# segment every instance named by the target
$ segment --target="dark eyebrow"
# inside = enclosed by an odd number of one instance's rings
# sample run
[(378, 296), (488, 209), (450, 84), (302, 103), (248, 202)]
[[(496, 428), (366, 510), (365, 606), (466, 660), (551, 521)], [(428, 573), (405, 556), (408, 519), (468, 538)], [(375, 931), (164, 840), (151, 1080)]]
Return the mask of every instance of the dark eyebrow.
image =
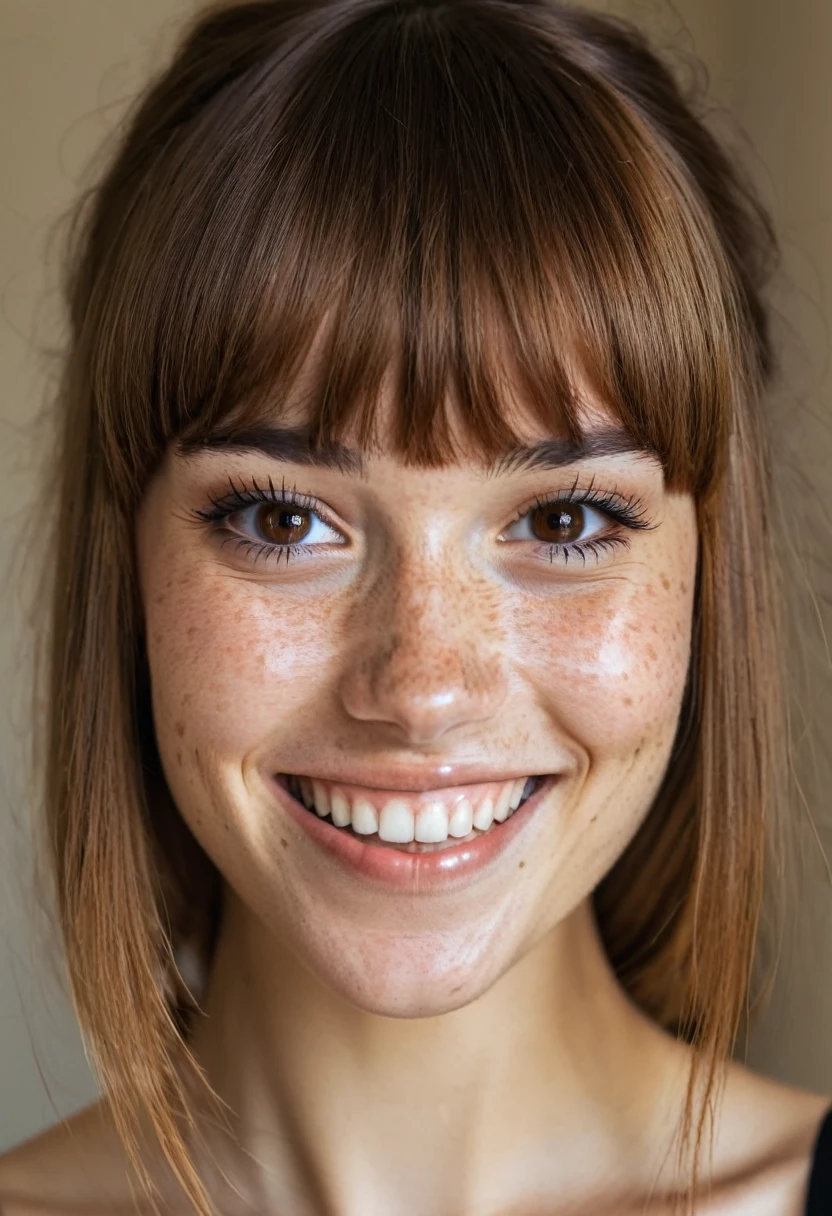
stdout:
[(311, 451), (309, 430), (305, 427), (262, 426), (229, 435), (209, 435), (182, 442), (179, 447), (180, 454), (185, 456), (203, 450), (231, 452), (259, 452), (274, 460), (314, 466), (332, 468), (347, 474), (366, 474), (366, 464), (360, 452), (338, 443), (328, 443), (315, 452)]
[(580, 442), (556, 439), (544, 440), (534, 444), (515, 447), (497, 459), (488, 470), (489, 477), (512, 472), (555, 469), (590, 459), (633, 452), (645, 455), (655, 455), (638, 442), (630, 432), (621, 427), (610, 427), (587, 433)]
[[(366, 463), (361, 452), (338, 443), (328, 443), (315, 452), (311, 451), (309, 432), (306, 427), (263, 426), (230, 435), (210, 435), (180, 443), (179, 452), (184, 455), (203, 450), (233, 452), (259, 452), (274, 460), (334, 469), (347, 474), (366, 475)], [(524, 471), (555, 469), (589, 459), (631, 452), (649, 454), (625, 428), (611, 427), (588, 433), (580, 443), (558, 439), (547, 439), (534, 444), (517, 446), (500, 456), (485, 471), (489, 477)]]

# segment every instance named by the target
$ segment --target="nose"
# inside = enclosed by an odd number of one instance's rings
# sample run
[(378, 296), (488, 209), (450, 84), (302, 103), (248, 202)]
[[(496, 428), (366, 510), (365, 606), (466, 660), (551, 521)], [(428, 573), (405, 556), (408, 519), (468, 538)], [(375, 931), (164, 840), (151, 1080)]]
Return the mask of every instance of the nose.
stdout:
[(497, 589), (478, 579), (463, 580), (445, 565), (442, 579), (416, 566), (389, 575), (386, 585), (373, 587), (356, 611), (356, 643), (338, 690), (346, 712), (356, 720), (387, 724), (409, 745), (429, 745), (453, 730), (489, 721), (502, 709), (507, 693), (506, 665), (500, 642)]

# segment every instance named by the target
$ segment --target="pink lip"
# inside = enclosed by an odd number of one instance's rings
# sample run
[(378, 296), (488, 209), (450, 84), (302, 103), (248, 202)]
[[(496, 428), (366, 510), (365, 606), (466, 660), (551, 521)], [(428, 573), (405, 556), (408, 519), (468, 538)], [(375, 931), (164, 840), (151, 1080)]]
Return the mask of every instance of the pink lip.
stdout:
[(345, 829), (337, 828), (308, 810), (294, 799), (276, 776), (272, 783), (282, 805), (293, 820), (311, 840), (345, 869), (357, 876), (397, 889), (423, 894), (446, 889), (450, 886), (464, 883), (486, 868), (505, 852), (527, 824), (542, 800), (557, 780), (557, 776), (548, 776), (529, 798), (505, 821), (474, 839), (433, 852), (411, 853), (367, 843)]

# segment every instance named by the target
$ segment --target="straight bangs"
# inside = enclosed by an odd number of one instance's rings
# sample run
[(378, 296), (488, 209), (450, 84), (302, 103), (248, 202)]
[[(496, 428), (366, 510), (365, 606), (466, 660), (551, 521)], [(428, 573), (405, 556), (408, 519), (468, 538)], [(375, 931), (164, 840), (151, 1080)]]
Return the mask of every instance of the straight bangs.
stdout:
[[(313, 448), (324, 448), (351, 432), (366, 450), (379, 444), (376, 406), (391, 375), (393, 404), (386, 442), (405, 462), (428, 466), (461, 458), (451, 439), (449, 403), (453, 403), (467, 453), (492, 459), (520, 441), (508, 421), (507, 398), (513, 388), (546, 432), (581, 441), (581, 384), (663, 465), (669, 487), (705, 495), (724, 464), (732, 407), (753, 358), (742, 348), (751, 327), (706, 206), (688, 169), (605, 71), (601, 51), (578, 36), (591, 18), (561, 10), (553, 30), (542, 7), (460, 2), (451, 5), (329, 4), (324, 8), (286, 3), (282, 22), (273, 4), (245, 5), (204, 18), (180, 54), (189, 67), (177, 92), (151, 90), (134, 122), (146, 132), (140, 162), (118, 165), (97, 211), (100, 225), (121, 216), (120, 229), (96, 245), (109, 251), (85, 312), (104, 459), (116, 493), (132, 508), (169, 443), (220, 443), (281, 414), (315, 345), (311, 391), (303, 406)], [(230, 50), (227, 70), (219, 83), (200, 50), (219, 41)]]

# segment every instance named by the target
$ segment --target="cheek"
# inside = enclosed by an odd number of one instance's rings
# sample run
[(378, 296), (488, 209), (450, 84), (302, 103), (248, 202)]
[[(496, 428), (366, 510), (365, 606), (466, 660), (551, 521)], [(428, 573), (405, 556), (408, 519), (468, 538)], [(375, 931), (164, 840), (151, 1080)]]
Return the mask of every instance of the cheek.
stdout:
[(158, 586), (148, 587), (146, 617), (156, 731), (163, 759), (178, 766), (197, 747), (205, 760), (210, 753), (238, 760), (286, 721), (295, 727), (327, 668), (328, 639), (332, 636), (332, 611), (325, 601), (300, 605), (281, 600), (278, 594), (245, 579), (230, 577), (214, 564), (173, 560), (156, 565)]
[(673, 579), (664, 572), (654, 582), (607, 581), (574, 597), (551, 601), (523, 625), (522, 638), (526, 654), (534, 654), (535, 678), (549, 709), (576, 743), (592, 757), (607, 754), (632, 755), (636, 750), (665, 740), (674, 731), (684, 690), (690, 655), (692, 600), (691, 579), (676, 573)]

